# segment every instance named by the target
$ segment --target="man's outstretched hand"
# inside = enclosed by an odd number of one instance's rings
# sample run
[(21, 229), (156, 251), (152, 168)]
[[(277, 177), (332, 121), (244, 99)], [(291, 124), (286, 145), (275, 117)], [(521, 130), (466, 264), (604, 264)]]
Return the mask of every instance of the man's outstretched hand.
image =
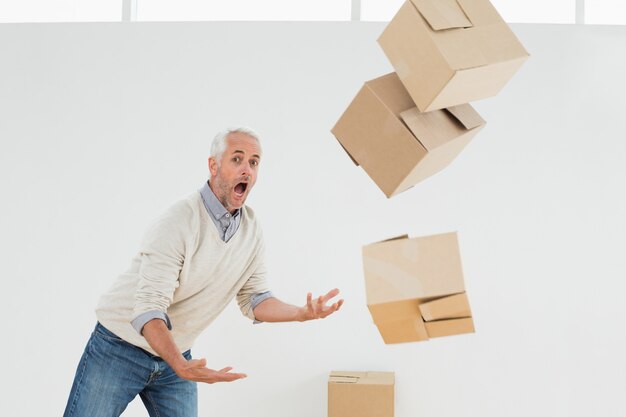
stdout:
[(206, 359), (192, 359), (192, 360), (184, 362), (175, 369), (176, 374), (183, 379), (211, 384), (218, 382), (230, 382), (244, 378), (248, 375), (241, 373), (231, 373), (232, 367), (228, 367), (218, 370), (210, 369), (206, 367)]
[(328, 306), (327, 302), (339, 294), (339, 289), (335, 288), (324, 295), (313, 299), (311, 293), (307, 293), (307, 301), (306, 305), (300, 308), (300, 316), (299, 314), (300, 321), (304, 321), (324, 318), (339, 310), (345, 300), (341, 299)]

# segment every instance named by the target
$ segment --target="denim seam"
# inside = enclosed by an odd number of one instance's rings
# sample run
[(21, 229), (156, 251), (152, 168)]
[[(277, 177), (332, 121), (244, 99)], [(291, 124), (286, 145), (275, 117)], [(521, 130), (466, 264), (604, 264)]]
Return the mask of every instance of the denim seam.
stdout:
[[(84, 377), (86, 367), (88, 362), (86, 356), (85, 359), (80, 370), (80, 377), (77, 382), (77, 386), (76, 391), (72, 400), (72, 404), (70, 409), (69, 416), (72, 416), (76, 407), (82, 386), (82, 382)], [(91, 340), (90, 340), (86, 349), (85, 355), (86, 354), (92, 342)]]
[(153, 408), (154, 412), (156, 413), (157, 417), (160, 417), (161, 414), (159, 413), (156, 402), (154, 400), (151, 395), (149, 391), (145, 391), (145, 394)]

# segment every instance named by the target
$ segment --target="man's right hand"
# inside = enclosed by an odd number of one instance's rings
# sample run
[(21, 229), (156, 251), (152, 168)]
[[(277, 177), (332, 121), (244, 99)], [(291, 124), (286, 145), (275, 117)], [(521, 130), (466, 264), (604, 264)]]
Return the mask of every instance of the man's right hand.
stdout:
[(232, 367), (226, 367), (217, 371), (206, 367), (206, 359), (191, 359), (193, 360), (183, 362), (174, 369), (174, 370), (178, 376), (184, 379), (211, 384), (218, 382), (230, 382), (244, 378), (248, 375), (241, 373), (231, 373)]
[(231, 367), (227, 367), (217, 371), (206, 367), (206, 359), (194, 359), (187, 361), (182, 355), (164, 321), (160, 319), (154, 319), (145, 324), (141, 333), (158, 355), (165, 360), (176, 373), (181, 378), (193, 381), (207, 383), (211, 384), (217, 382), (229, 382), (246, 377), (246, 375), (241, 373), (230, 373)]

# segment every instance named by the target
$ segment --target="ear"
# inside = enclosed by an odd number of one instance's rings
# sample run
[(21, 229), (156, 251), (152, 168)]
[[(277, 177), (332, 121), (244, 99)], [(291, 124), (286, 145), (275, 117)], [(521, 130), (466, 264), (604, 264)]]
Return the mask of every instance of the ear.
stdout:
[(218, 172), (218, 164), (215, 158), (213, 157), (209, 157), (208, 160), (208, 165), (210, 173), (212, 178), (216, 177)]

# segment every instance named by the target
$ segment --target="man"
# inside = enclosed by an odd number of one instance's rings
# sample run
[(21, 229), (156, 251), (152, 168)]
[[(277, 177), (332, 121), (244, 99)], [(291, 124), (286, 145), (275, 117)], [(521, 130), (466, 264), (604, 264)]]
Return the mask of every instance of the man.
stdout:
[(129, 269), (118, 278), (111, 289), (103, 295), (96, 310), (98, 321), (80, 361), (65, 411), (64, 417), (106, 417), (119, 416), (134, 397), (139, 394), (151, 416), (184, 417), (197, 417), (197, 382), (213, 383), (234, 381), (247, 375), (232, 372), (230, 367), (217, 370), (207, 368), (205, 359), (191, 359), (190, 348), (197, 337), (235, 297), (243, 314), (259, 322), (303, 321), (327, 317), (341, 307), (343, 300), (326, 304), (340, 292), (336, 289), (314, 300), (308, 293), (306, 305), (299, 307), (284, 303), (274, 297), (268, 288), (263, 260), (263, 244), (262, 233), (253, 211), (243, 204), (255, 184), (262, 155), (258, 135), (248, 128), (235, 128), (215, 136), (208, 161), (210, 179), (199, 191), (174, 204), (149, 228)]

